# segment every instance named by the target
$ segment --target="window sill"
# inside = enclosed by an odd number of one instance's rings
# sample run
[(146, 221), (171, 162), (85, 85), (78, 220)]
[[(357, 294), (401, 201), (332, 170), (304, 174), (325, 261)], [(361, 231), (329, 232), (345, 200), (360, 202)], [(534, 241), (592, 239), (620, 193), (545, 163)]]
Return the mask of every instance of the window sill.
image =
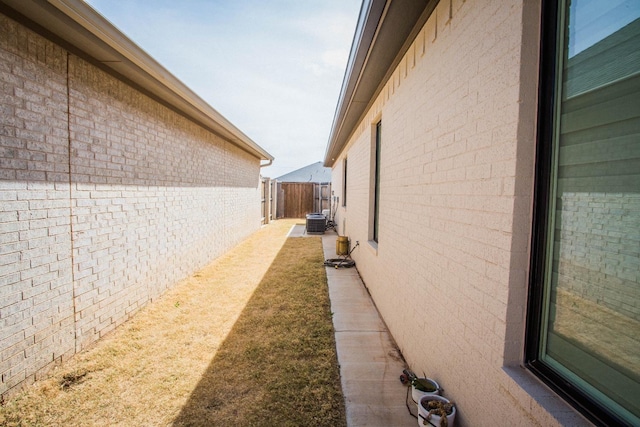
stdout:
[(514, 367), (503, 367), (503, 371), (507, 376), (509, 380), (506, 384), (509, 394), (525, 408), (531, 408), (531, 413), (535, 415), (536, 420), (543, 425), (551, 425), (555, 424), (577, 426), (593, 426), (593, 424), (550, 389), (532, 373), (525, 368), (520, 366)]
[(368, 244), (367, 246), (374, 255), (377, 256), (378, 254), (378, 243), (372, 240), (368, 240)]

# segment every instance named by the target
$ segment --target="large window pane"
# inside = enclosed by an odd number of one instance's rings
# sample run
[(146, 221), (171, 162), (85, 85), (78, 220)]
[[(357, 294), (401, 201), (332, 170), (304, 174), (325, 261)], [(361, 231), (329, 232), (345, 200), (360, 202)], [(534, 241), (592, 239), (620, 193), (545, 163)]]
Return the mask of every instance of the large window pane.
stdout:
[(549, 203), (542, 330), (539, 358), (586, 395), (631, 423), (640, 423), (640, 18), (640, 1), (574, 0), (561, 7), (560, 16), (558, 75), (562, 77), (556, 89), (555, 132), (552, 151), (552, 185)]

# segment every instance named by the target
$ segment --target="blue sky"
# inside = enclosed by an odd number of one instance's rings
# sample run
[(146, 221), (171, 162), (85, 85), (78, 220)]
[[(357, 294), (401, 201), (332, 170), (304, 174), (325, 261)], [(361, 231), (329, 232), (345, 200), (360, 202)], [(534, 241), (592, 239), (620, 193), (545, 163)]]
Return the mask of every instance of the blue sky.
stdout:
[(178, 2), (171, 0), (85, 0), (95, 9), (247, 135), (276, 158), (274, 165), (262, 170), (263, 175), (274, 178), (323, 159), (328, 138), (360, 7), (361, 0), (183, 0)]
[(572, 57), (595, 44), (640, 17), (640, 0), (609, 0), (603, 5), (602, 0), (572, 0), (570, 7), (569, 57)]

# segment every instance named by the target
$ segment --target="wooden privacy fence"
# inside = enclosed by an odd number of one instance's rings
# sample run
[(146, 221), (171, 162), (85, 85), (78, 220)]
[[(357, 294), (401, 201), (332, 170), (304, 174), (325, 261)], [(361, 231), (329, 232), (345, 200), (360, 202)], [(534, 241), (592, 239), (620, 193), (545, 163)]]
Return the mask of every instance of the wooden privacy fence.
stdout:
[(307, 213), (319, 212), (330, 207), (330, 183), (291, 183), (277, 182), (277, 218), (305, 218)]
[(277, 181), (269, 178), (261, 178), (261, 220), (263, 225), (268, 223), (275, 219), (277, 200)]

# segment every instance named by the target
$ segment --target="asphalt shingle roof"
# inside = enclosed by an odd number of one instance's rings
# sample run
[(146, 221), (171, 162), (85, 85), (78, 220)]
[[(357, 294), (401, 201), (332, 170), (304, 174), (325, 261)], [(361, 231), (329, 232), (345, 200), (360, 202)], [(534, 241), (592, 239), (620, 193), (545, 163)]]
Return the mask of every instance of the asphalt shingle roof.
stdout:
[(326, 183), (331, 182), (331, 168), (324, 167), (320, 161), (307, 166), (278, 177), (276, 180), (282, 182), (297, 182), (301, 183), (303, 182)]

